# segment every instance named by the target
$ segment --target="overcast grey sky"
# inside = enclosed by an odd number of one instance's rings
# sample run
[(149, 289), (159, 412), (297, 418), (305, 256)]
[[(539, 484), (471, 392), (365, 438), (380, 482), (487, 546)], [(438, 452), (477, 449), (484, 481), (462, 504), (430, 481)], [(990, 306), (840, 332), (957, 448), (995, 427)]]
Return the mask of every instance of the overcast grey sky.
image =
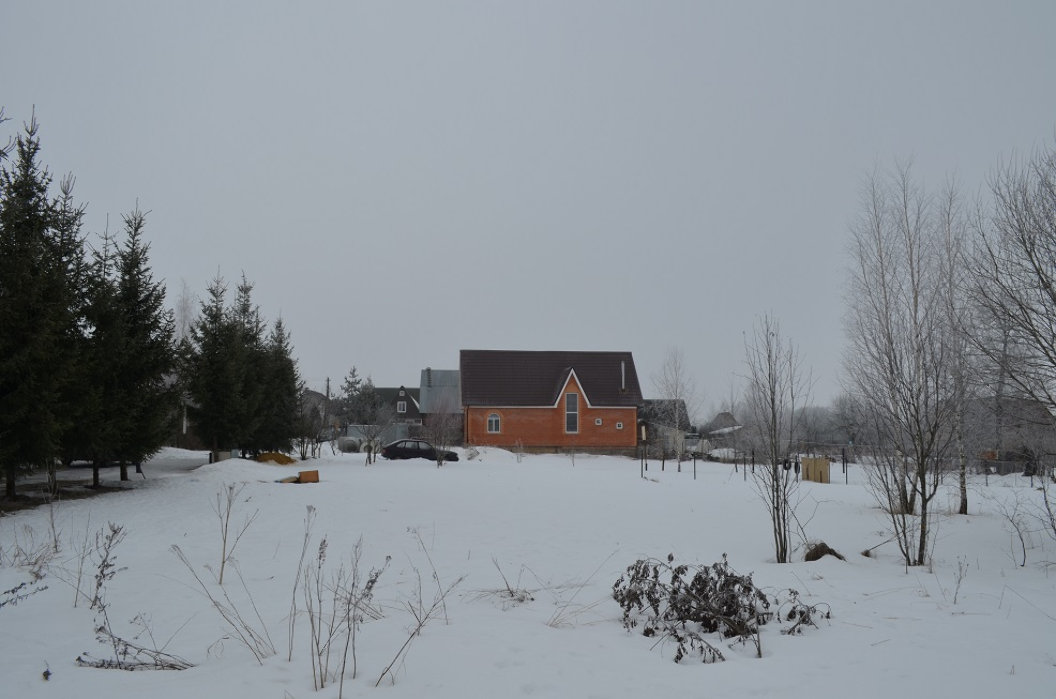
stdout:
[(67, 2), (7, 0), (0, 7), (0, 102), (9, 117), (5, 137), (36, 108), (46, 163), (55, 175), (74, 172), (91, 233), (112, 226), (138, 202), (146, 210), (154, 273), (168, 282), (173, 305), (184, 280), (198, 296), (218, 272), (233, 284), (245, 272), (265, 317), (288, 323), (303, 376), (312, 388), (340, 379), (353, 364), (380, 385), (416, 384), (422, 367), (457, 368), (458, 349), (632, 350), (646, 395), (670, 347), (681, 349), (710, 409), (729, 394), (743, 372), (743, 336), (762, 313), (773, 312), (815, 372), (817, 399), (826, 403), (838, 391), (847, 233), (865, 174), (908, 157), (926, 186), (939, 188), (951, 173), (973, 197), (999, 162), (1053, 142), (1056, 128), (1056, 2), (438, 2)]

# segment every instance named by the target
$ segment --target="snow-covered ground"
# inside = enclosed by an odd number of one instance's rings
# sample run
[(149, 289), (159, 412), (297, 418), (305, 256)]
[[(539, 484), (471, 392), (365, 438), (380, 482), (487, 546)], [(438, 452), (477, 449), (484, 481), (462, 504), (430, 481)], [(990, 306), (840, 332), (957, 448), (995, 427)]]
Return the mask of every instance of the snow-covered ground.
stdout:
[[(700, 463), (694, 480), (691, 463), (662, 472), (655, 461), (642, 480), (637, 461), (610, 457), (522, 456), (491, 449), (440, 469), (425, 461), (364, 463), (361, 455), (337, 455), (288, 467), (233, 460), (189, 470), (202, 455), (167, 450), (145, 466), (147, 477), (123, 492), (47, 506), (0, 519), (0, 592), (27, 585), (0, 598), (0, 697), (338, 697), (338, 682), (314, 692), (309, 625), (300, 591), (290, 657), (290, 610), (309, 506), (315, 514), (309, 558), (327, 537), (326, 581), (362, 538), (361, 573), (390, 561), (377, 583), (375, 601), (383, 616), (363, 622), (357, 637), (358, 678), (345, 678), (344, 696), (427, 697), (836, 697), (1053, 697), (1056, 693), (1056, 577), (1049, 574), (1056, 548), (1042, 533), (1031, 534), (1026, 567), (1018, 566), (1019, 545), (997, 503), (1040, 496), (1021, 475), (973, 482), (970, 516), (941, 516), (932, 567), (905, 570), (891, 544), (880, 545), (868, 559), (859, 553), (886, 540), (885, 523), (854, 466), (847, 486), (837, 464), (831, 485), (803, 483), (799, 511), (809, 537), (826, 542), (848, 558), (814, 561), (775, 565), (766, 511), (751, 486), (732, 466)], [(680, 562), (710, 564), (727, 554), (731, 566), (771, 592), (794, 587), (807, 602), (829, 604), (833, 617), (798, 637), (784, 636), (775, 622), (763, 628), (761, 660), (749, 649), (718, 642), (728, 659), (721, 664), (672, 663), (674, 648), (623, 630), (611, 585), (635, 559), (671, 554)], [(97, 617), (83, 599), (74, 607), (78, 550), (111, 522), (128, 534), (115, 549), (117, 570), (103, 591), (114, 633), (147, 647), (152, 643), (133, 618), (145, 619), (157, 645), (196, 664), (190, 670), (127, 672), (77, 666), (77, 656), (113, 657), (93, 632)], [(234, 550), (238, 570), (227, 567), (224, 589), (252, 627), (268, 633), (276, 652), (261, 663), (233, 635), (171, 548), (178, 545), (212, 593), (222, 551), (216, 498), (230, 483), (242, 488), (231, 515), (231, 539), (247, 518), (257, 514)], [(408, 639), (419, 596), (429, 608), (437, 592), (462, 579), (377, 689), (375, 683)], [(16, 562), (58, 540), (59, 548), (37, 583)], [(319, 484), (282, 485), (275, 481), (305, 468), (319, 469)], [(503, 576), (532, 597), (517, 604), (503, 597)], [(91, 597), (95, 570), (89, 559), (80, 588)], [(937, 499), (944, 514), (957, 505), (953, 488)], [(330, 668), (339, 666), (340, 649), (334, 649)]]

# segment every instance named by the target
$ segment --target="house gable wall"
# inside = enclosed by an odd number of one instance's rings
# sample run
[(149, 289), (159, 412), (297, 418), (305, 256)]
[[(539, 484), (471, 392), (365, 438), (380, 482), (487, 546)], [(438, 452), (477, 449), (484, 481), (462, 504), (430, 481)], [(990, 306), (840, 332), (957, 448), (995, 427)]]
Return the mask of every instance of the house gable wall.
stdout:
[[(636, 429), (637, 409), (633, 407), (606, 407), (592, 406), (588, 397), (582, 390), (574, 372), (570, 373), (556, 405), (535, 407), (512, 406), (506, 407), (497, 406), (465, 407), (465, 434), (467, 444), (513, 448), (519, 446), (532, 449), (542, 448), (627, 449), (636, 446)], [(565, 396), (568, 392), (579, 395), (579, 428), (577, 433), (566, 433), (565, 428)], [(501, 430), (497, 433), (488, 433), (488, 417), (493, 414), (499, 415)], [(617, 429), (617, 423), (622, 423), (622, 429)]]

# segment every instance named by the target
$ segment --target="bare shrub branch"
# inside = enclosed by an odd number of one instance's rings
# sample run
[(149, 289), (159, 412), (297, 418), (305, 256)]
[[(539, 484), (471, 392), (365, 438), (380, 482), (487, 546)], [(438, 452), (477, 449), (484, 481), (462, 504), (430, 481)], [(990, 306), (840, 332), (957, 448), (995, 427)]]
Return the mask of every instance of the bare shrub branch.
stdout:
[(218, 582), (223, 585), (225, 566), (233, 555), (239, 541), (259, 514), (259, 510), (254, 511), (252, 515), (246, 517), (240, 529), (236, 531), (232, 539), (230, 527), (232, 514), (236, 503), (246, 484), (238, 484), (233, 483), (224, 485), (224, 489), (216, 493), (213, 509), (219, 521), (221, 540), (221, 558), (219, 567)]
[(289, 616), (288, 635), (288, 662), (292, 660), (293, 647), (297, 614), (297, 594), (304, 570), (304, 564), (310, 544), (311, 535), (316, 515), (316, 510), (314, 506), (308, 504), (304, 521), (304, 533), (302, 541), (302, 548), (296, 573), (294, 579)]
[[(209, 601), (225, 623), (232, 631), (237, 639), (251, 652), (261, 666), (264, 659), (275, 654), (276, 652), (266, 628), (260, 618), (259, 612), (256, 614), (262, 628), (256, 628), (245, 619), (224, 588), (219, 587), (223, 600), (217, 598), (198, 574), (190, 560), (178, 545), (172, 545), (170, 549), (190, 572), (202, 593)], [(243, 586), (248, 596), (249, 592), (242, 579)], [(257, 608), (253, 603), (254, 612)]]
[(408, 636), (388, 665), (383, 671), (376, 682), (375, 687), (379, 686), (386, 676), (390, 677), (391, 682), (395, 684), (395, 676), (392, 672), (396, 666), (405, 656), (413, 640), (419, 636), (427, 623), (433, 619), (445, 605), (447, 595), (464, 580), (465, 576), (461, 576), (445, 588), (441, 588), (428, 608), (424, 608), (419, 591), (417, 610), (410, 602), (406, 604), (416, 621)]

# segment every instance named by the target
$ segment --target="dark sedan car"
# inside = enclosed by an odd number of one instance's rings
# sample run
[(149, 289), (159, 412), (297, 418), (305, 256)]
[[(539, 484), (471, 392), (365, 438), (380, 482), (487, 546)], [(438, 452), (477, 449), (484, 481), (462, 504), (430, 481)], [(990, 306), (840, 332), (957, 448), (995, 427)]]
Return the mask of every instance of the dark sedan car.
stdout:
[(435, 449), (428, 441), (413, 439), (404, 439), (395, 441), (382, 447), (380, 454), (387, 459), (397, 459), (424, 458), (436, 461), (439, 453), (444, 461), (458, 461), (458, 455), (452, 451)]

